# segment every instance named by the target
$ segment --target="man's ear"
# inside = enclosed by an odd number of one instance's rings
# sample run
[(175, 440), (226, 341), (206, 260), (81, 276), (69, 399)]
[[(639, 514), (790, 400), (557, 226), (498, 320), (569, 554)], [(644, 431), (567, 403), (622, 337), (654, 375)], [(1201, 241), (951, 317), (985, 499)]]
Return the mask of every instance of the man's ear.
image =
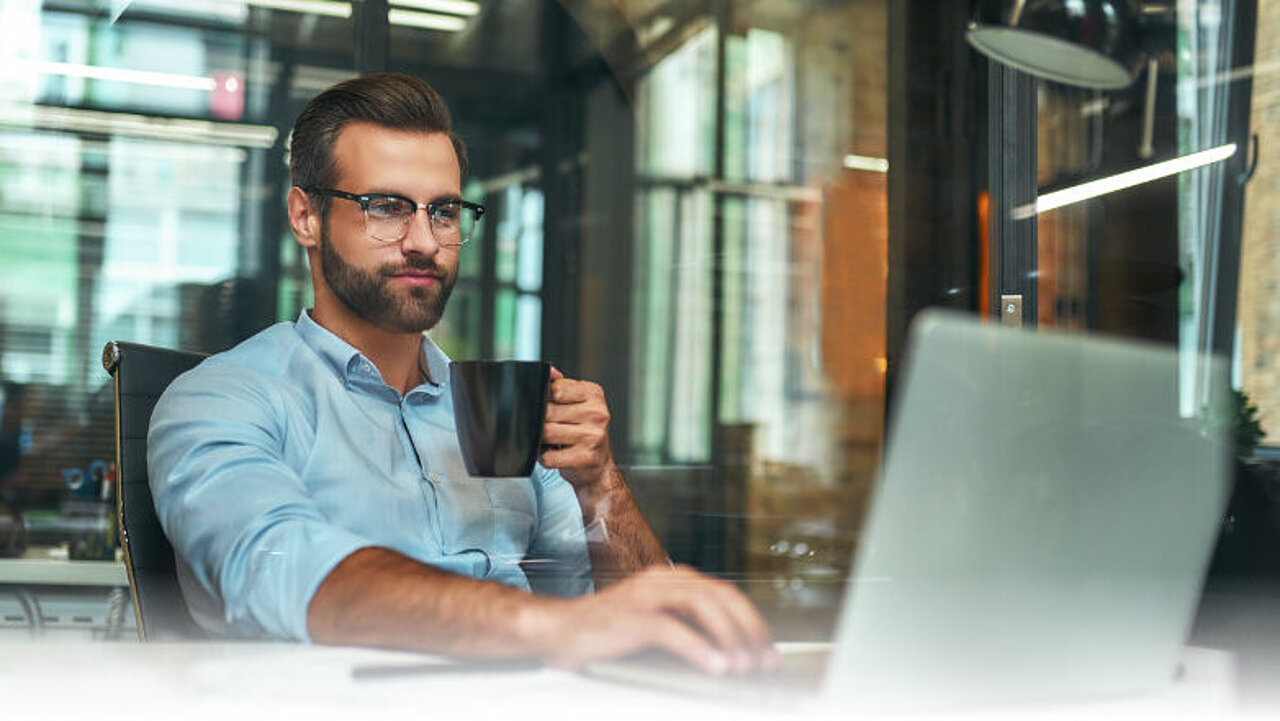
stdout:
[(317, 247), (320, 237), (322, 221), (315, 206), (308, 195), (301, 188), (294, 186), (290, 191), (287, 197), (287, 206), (289, 223), (299, 245), (308, 249)]

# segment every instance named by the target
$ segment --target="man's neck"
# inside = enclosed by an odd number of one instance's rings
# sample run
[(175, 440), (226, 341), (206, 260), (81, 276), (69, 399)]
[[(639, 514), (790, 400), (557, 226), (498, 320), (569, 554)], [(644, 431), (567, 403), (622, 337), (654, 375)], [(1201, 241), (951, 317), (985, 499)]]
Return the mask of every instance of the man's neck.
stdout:
[(377, 367), (385, 382), (404, 395), (424, 381), (431, 381), (422, 359), (422, 333), (394, 333), (376, 327), (352, 314), (344, 308), (335, 311), (318, 303), (310, 314), (313, 320), (361, 352)]

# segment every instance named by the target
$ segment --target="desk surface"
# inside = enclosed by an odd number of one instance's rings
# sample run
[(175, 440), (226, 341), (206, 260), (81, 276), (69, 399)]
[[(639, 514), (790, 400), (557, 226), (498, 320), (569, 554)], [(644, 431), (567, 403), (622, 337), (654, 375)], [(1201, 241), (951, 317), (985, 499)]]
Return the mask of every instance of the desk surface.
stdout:
[[(417, 668), (437, 660), (415, 654), (293, 644), (227, 643), (177, 644), (23, 642), (4, 645), (0, 658), (0, 691), (6, 712), (25, 711), (14, 718), (90, 718), (104, 720), (191, 719), (255, 718), (324, 720), (374, 718), (380, 721), (456, 717), (512, 719), (553, 718), (562, 721), (713, 719), (844, 718), (837, 710), (771, 710), (683, 697), (612, 684), (553, 669), (428, 672), (361, 679), (353, 673), (356, 668)], [(945, 718), (1053, 719), (1102, 718), (1219, 718), (1248, 716), (1234, 705), (1230, 653), (1188, 648), (1185, 678), (1159, 698), (1136, 698), (1101, 704), (1059, 706)]]

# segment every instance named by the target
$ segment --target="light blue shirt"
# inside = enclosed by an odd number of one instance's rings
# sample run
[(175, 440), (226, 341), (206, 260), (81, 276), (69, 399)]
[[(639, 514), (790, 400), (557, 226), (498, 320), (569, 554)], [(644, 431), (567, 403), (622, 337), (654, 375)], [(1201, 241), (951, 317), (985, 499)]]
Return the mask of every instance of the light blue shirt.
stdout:
[(175, 379), (158, 402), (149, 431), (149, 475), (159, 518), (178, 555), (179, 577), (188, 606), (199, 625), (219, 636), (308, 640), (307, 607), (317, 587), (339, 561), (362, 547), (387, 547), (443, 570), (566, 597), (591, 591), (592, 585), (581, 511), (572, 488), (558, 473), (538, 466), (530, 478), (482, 479), (468, 476), (456, 437), (446, 355), (424, 335), (422, 353), (432, 383), (423, 383), (402, 397), (363, 354), (313, 321), (305, 310), (296, 323), (279, 323)]

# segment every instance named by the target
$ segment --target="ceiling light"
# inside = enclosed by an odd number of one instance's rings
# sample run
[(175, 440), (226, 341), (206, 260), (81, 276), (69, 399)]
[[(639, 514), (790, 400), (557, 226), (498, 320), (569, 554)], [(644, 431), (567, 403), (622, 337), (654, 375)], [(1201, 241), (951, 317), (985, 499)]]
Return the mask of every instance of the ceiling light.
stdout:
[(160, 140), (267, 149), (275, 144), (278, 133), (273, 126), (145, 116), (125, 113), (36, 105), (0, 104), (0, 127), (28, 128), (136, 137)]
[(844, 167), (851, 169), (883, 173), (887, 173), (889, 168), (888, 159), (861, 155), (849, 154), (844, 157), (843, 162)]
[(388, 17), (390, 24), (397, 25), (444, 31), (455, 32), (463, 30), (466, 26), (466, 21), (461, 18), (454, 16), (420, 12), (395, 8), (389, 10)]
[(1098, 89), (1118, 89), (1128, 86), (1134, 78), (1139, 49), (1129, 0), (980, 0), (965, 37), (975, 49), (995, 60), (1032, 75), (1073, 86)]
[(1165, 177), (1177, 174), (1230, 158), (1236, 153), (1237, 146), (1234, 142), (1224, 145), (1081, 184), (1039, 196), (1034, 204), (1027, 204), (1014, 209), (1012, 216), (1019, 220), (1027, 219), (1037, 214)]
[(330, 0), (247, 0), (248, 5), (266, 9), (279, 10), (290, 12), (341, 18), (349, 18), (353, 12), (350, 2), (338, 2)]
[(480, 10), (479, 4), (471, 0), (391, 0), (392, 5), (426, 11), (470, 17), (477, 15)]
[(215, 89), (216, 82), (213, 78), (204, 76), (191, 76), (166, 73), (96, 66), (43, 60), (31, 60), (17, 59), (9, 61), (10, 67), (32, 74), (55, 75), (185, 89), (208, 91)]

